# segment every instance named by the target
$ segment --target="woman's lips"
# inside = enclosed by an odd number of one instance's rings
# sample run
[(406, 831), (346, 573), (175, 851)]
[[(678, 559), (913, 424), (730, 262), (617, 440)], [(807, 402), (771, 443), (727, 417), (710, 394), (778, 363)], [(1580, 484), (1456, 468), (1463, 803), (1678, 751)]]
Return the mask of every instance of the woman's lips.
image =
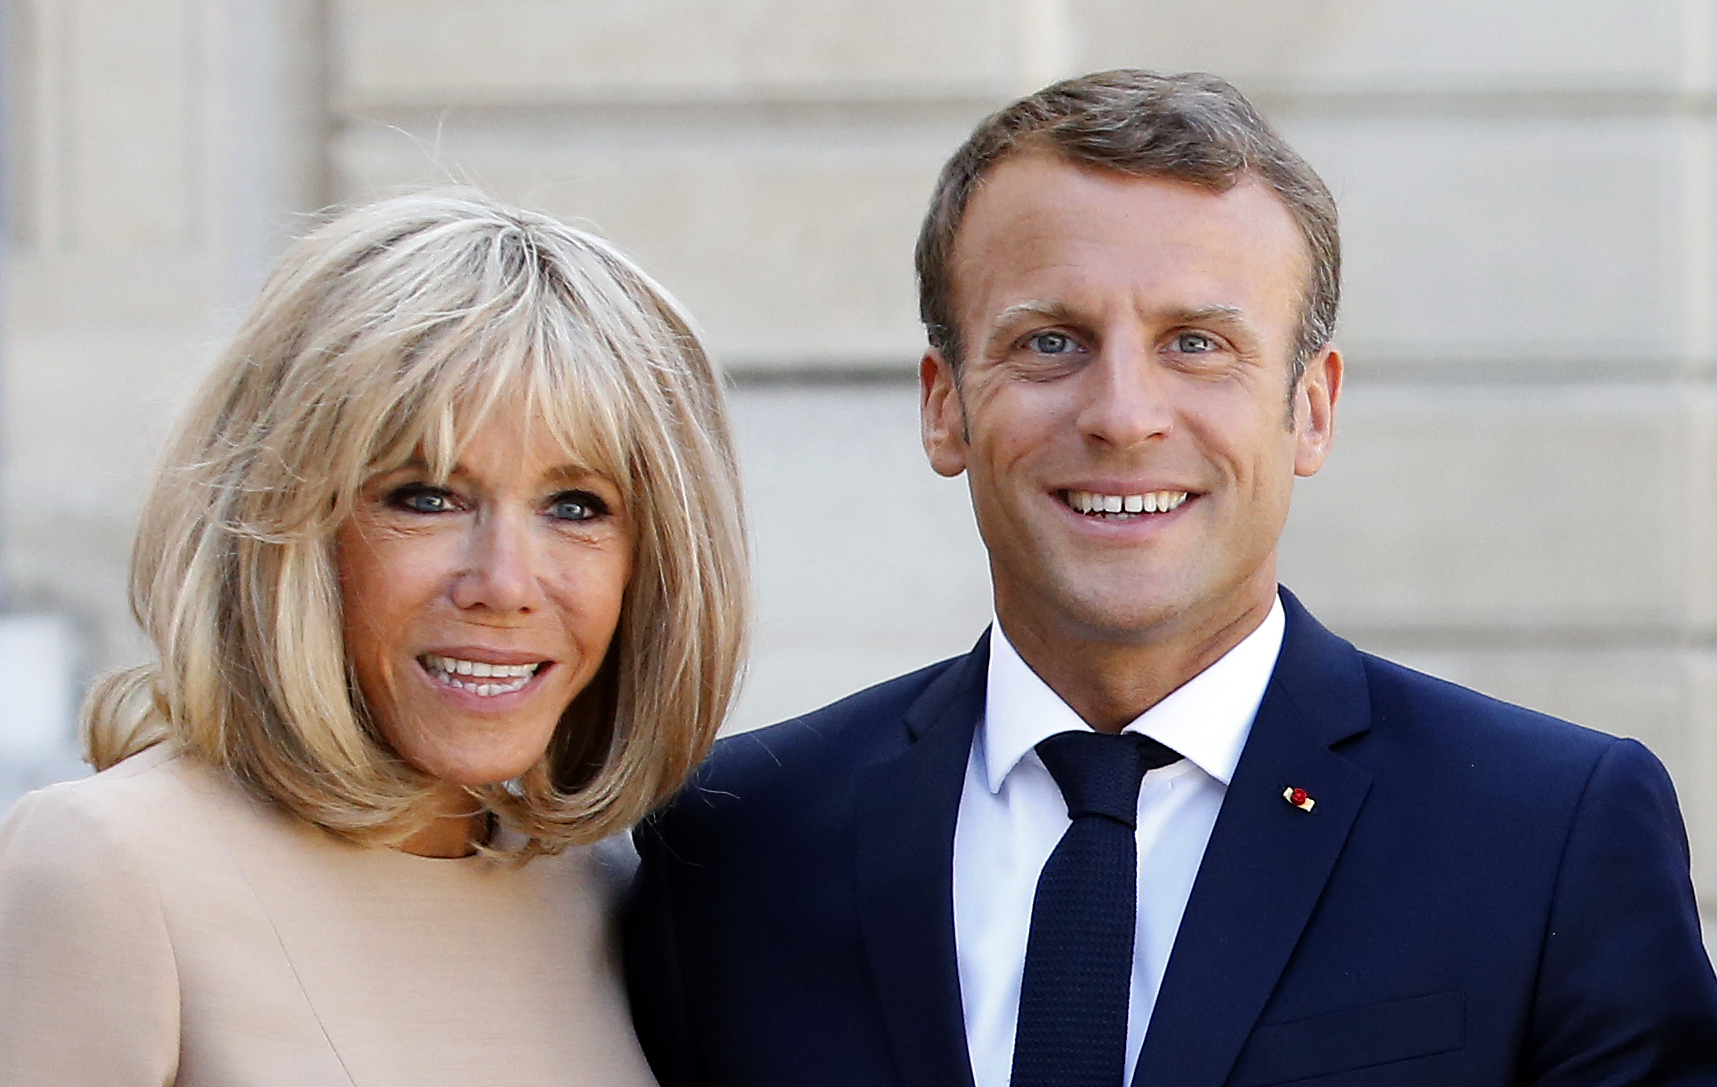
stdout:
[(516, 692), (523, 689), (543, 670), (553, 663), (548, 661), (512, 664), (490, 662), (434, 653), (426, 653), (417, 658), (420, 665), (435, 682), (482, 697), (493, 697)]

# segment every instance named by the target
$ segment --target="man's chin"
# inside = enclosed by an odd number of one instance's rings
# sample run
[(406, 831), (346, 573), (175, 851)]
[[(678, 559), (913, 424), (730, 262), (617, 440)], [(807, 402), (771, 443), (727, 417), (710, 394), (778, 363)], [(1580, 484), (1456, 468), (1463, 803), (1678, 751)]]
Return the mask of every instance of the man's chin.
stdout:
[(1185, 609), (1164, 604), (1151, 609), (1089, 613), (1075, 618), (1074, 628), (1083, 643), (1095, 645), (1144, 646), (1170, 640), (1178, 634), (1184, 626)]
[(1189, 602), (1174, 594), (1147, 595), (1133, 594), (1123, 600), (1113, 592), (1091, 591), (1067, 596), (1053, 608), (1055, 619), (1043, 626), (1057, 631), (1057, 636), (1089, 644), (1144, 645), (1174, 636), (1188, 614)]

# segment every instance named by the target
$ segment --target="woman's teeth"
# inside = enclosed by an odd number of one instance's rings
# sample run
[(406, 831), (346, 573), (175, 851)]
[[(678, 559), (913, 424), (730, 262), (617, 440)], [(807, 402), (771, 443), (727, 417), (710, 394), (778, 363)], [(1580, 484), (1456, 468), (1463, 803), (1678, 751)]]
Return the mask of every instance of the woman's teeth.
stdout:
[(1161, 491), (1127, 495), (1105, 494), (1070, 489), (1065, 494), (1065, 501), (1071, 508), (1083, 514), (1121, 517), (1145, 513), (1167, 513), (1177, 508), (1188, 499), (1188, 491)]
[[(506, 665), (452, 658), (426, 653), (419, 659), (433, 677), (451, 686), (471, 692), (481, 697), (488, 697), (518, 691), (528, 683), (542, 664)], [(487, 679), (491, 682), (472, 682), (477, 679)]]

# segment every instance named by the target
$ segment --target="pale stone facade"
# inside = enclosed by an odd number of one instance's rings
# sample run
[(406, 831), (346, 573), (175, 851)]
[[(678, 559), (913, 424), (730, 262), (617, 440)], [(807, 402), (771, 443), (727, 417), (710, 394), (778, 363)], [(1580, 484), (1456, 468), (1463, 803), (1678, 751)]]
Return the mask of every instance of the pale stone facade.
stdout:
[(1513, 700), (1648, 741), (1673, 769), (1709, 910), (1717, 917), (1717, 8), (1712, 0), (893, 0), (127, 0), (13, 0), (6, 48), (8, 231), (4, 392), (4, 566), (11, 601), (72, 616), (90, 669), (136, 658), (123, 600), (124, 554), (140, 487), (165, 423), (301, 212), (428, 182), (462, 181), (595, 226), (635, 254), (691, 306), (732, 373), (756, 539), (759, 604), (755, 664), (735, 727), (753, 726), (967, 646), (988, 617), (988, 579), (961, 485), (933, 476), (918, 453), (912, 370), (921, 346), (909, 263), (912, 238), (936, 169), (977, 118), (1014, 95), (1065, 73), (1119, 64), (1216, 70), (1247, 89), (1324, 174), (1341, 201), (1348, 258), (1342, 334), (1351, 374), (1332, 466), (1299, 489), (1283, 577), (1326, 622), (1365, 646)]

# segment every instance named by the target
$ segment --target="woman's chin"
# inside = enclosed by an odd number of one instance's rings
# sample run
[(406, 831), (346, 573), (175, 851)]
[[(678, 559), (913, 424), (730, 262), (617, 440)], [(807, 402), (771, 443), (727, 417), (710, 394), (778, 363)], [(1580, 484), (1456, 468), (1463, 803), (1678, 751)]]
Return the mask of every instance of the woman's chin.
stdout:
[(422, 762), (412, 760), (419, 769), (449, 786), (471, 788), (498, 784), (518, 778), (540, 762), (546, 748), (533, 751), (500, 755), (492, 752), (471, 754), (465, 757), (439, 758)]

